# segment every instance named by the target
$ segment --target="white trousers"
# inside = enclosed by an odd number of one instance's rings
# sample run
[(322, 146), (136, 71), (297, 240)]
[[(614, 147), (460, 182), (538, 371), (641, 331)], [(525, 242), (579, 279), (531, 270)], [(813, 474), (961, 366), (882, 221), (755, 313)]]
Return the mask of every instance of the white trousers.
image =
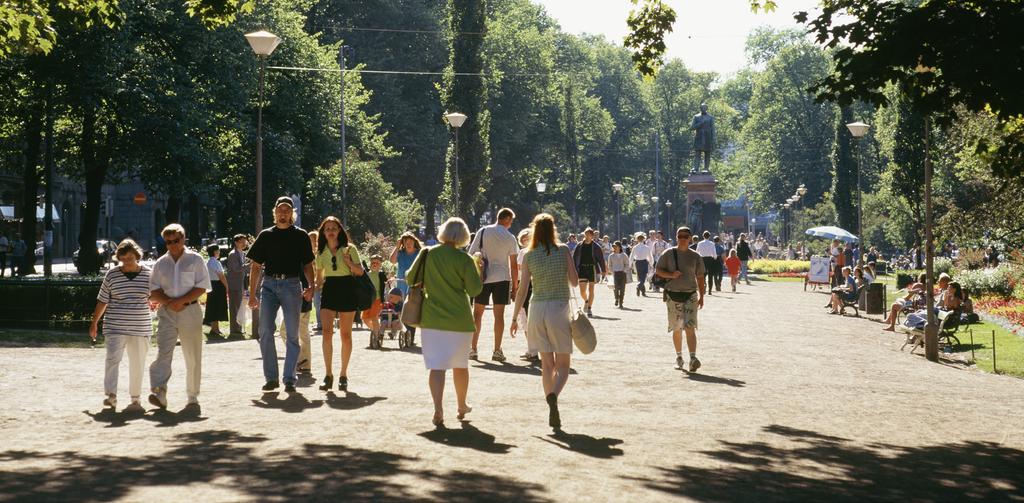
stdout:
[(202, 327), (203, 312), (199, 304), (192, 304), (180, 312), (174, 312), (162, 305), (158, 310), (158, 325), (156, 333), (158, 350), (157, 356), (150, 367), (150, 384), (154, 391), (158, 389), (166, 390), (171, 374), (171, 365), (175, 345), (180, 340), (186, 367), (186, 391), (189, 398), (197, 398), (200, 391), (202, 350), (204, 342)]
[(133, 400), (140, 398), (144, 367), (144, 362), (150, 346), (150, 336), (111, 335), (105, 336), (106, 356), (104, 385), (105, 395), (116, 394), (118, 389), (119, 367), (126, 349), (129, 357), (129, 393)]

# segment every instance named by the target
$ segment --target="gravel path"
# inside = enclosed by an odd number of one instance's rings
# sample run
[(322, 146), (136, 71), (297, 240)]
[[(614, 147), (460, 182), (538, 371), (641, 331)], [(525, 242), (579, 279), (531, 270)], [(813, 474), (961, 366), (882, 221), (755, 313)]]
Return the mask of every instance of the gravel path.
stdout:
[[(736, 293), (715, 294), (702, 312), (699, 355), (705, 365), (697, 375), (677, 371), (660, 299), (627, 297), (627, 311), (613, 309), (611, 290), (600, 286), (595, 311), (600, 346), (592, 356), (577, 355), (572, 376), (560, 401), (565, 434), (554, 436), (548, 427), (538, 371), (517, 361), (501, 365), (488, 360), (472, 363), (469, 422), (458, 423), (450, 380), (446, 391), (448, 429), (435, 431), (430, 422), (432, 409), (421, 357), (386, 340), (386, 351), (365, 350), (367, 332), (357, 332), (349, 394), (322, 393), (311, 379), (301, 382), (298, 394), (263, 394), (259, 350), (252, 340), (206, 345), (201, 413), (197, 418), (174, 413), (184, 406), (184, 367), (180, 351), (175, 355), (170, 412), (151, 411), (135, 417), (101, 411), (103, 350), (43, 348), (0, 348), (0, 500), (147, 501), (422, 500), (635, 501), (682, 499), (705, 501), (766, 500), (1024, 500), (1024, 380), (972, 371), (955, 364), (934, 364), (899, 351), (900, 337), (880, 331), (876, 321), (827, 315), (824, 294), (803, 292), (799, 283), (757, 283)], [(319, 337), (314, 337), (314, 376), (323, 377)], [(524, 351), (523, 338), (507, 341), (505, 352), (510, 358)], [(122, 367), (122, 408), (127, 398), (127, 359)], [(481, 336), (481, 355), (490, 356), (489, 336)]]

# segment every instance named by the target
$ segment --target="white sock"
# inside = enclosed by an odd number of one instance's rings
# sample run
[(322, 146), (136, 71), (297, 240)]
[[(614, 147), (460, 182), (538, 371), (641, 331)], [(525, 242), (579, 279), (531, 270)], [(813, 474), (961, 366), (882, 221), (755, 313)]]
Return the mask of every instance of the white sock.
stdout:
[(690, 358), (692, 359), (696, 359), (696, 352), (690, 352)]

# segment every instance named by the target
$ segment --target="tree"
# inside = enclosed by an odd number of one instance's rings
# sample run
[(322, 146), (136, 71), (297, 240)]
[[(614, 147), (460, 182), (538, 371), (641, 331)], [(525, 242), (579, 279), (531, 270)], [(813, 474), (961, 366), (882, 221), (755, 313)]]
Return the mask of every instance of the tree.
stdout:
[[(97, 27), (117, 28), (124, 18), (120, 0), (64, 0), (57, 2), (46, 0), (23, 0), (15, 2), (0, 3), (0, 60), (18, 52), (36, 52), (49, 53), (58, 42), (58, 34), (64, 34), (66, 26), (59, 20), (63, 16), (71, 15), (79, 27), (86, 29)], [(233, 21), (237, 14), (253, 10), (254, 0), (185, 0), (184, 4), (189, 15), (196, 17), (209, 27), (224, 25)]]
[(832, 188), (833, 200), (835, 207), (839, 226), (853, 233), (858, 233), (858, 205), (862, 202), (858, 199), (858, 165), (854, 157), (851, 134), (845, 125), (854, 122), (854, 115), (851, 106), (841, 106), (838, 111), (838, 116), (835, 122), (835, 135), (832, 154), (833, 174), (834, 183)]
[(318, 222), (328, 215), (340, 215), (343, 207), (339, 189), (343, 182), (349, 196), (346, 206), (349, 234), (355, 239), (360, 239), (368, 232), (376, 232), (395, 237), (405, 231), (417, 231), (420, 223), (423, 207), (410, 192), (402, 194), (396, 192), (391, 184), (385, 181), (378, 170), (379, 162), (359, 160), (357, 156), (350, 154), (345, 181), (342, 180), (340, 162), (327, 167), (317, 167), (307, 184), (308, 204), (308, 218), (313, 222)]
[[(482, 50), (483, 40), (478, 34), (485, 32), (487, 2), (483, 0), (449, 0), (447, 29), (450, 40), (449, 63), (445, 70), (441, 92), (441, 101), (447, 113), (463, 113), (469, 117), (459, 130), (459, 145), (455, 144), (455, 134), (448, 148), (447, 161), (450, 177), (455, 175), (456, 152), (458, 156), (459, 172), (458, 195), (450, 193), (450, 215), (464, 216), (471, 212), (476, 216), (480, 215), (481, 186), (490, 169), (490, 113), (485, 104), (487, 100), (485, 77), (474, 75), (483, 73), (484, 63)], [(446, 180), (445, 188), (453, 186), (451, 181)]]
[(889, 83), (897, 83), (914, 111), (933, 118), (939, 126), (949, 126), (956, 118), (959, 105), (971, 112), (993, 114), (1000, 123), (995, 137), (977, 138), (973, 151), (988, 160), (994, 173), (1005, 180), (1024, 173), (1024, 98), (1019, 77), (1024, 70), (1024, 35), (1019, 28), (1024, 22), (1024, 3), (1020, 0), (992, 0), (984, 2), (966, 2), (958, 0), (934, 0), (923, 2), (880, 2), (873, 0), (823, 0), (821, 13), (812, 20), (806, 12), (798, 13), (797, 20), (807, 24), (819, 43), (834, 50), (835, 66), (814, 87), (819, 99), (848, 104), (858, 100), (881, 106), (890, 102), (884, 90)]

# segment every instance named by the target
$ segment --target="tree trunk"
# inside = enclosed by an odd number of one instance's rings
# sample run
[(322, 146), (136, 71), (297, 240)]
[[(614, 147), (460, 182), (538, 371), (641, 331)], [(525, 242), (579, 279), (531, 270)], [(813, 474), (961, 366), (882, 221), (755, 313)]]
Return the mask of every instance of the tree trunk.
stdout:
[(176, 196), (172, 195), (168, 197), (167, 206), (165, 212), (165, 225), (172, 223), (179, 223), (181, 219), (181, 199)]
[(26, 121), (23, 175), (24, 192), (21, 203), (22, 222), (20, 228), (21, 235), (27, 246), (27, 251), (23, 263), (18, 265), (16, 270), (23, 274), (34, 274), (36, 239), (36, 203), (40, 180), (39, 160), (41, 151), (43, 118), (42, 111), (33, 106), (29, 111), (30, 116)]
[(193, 247), (198, 247), (202, 242), (203, 229), (201, 229), (200, 217), (201, 207), (199, 199), (195, 194), (190, 194), (188, 200), (189, 217), (188, 222), (188, 227), (186, 230), (186, 236), (192, 236), (190, 243)]
[(100, 212), (101, 191), (107, 169), (107, 163), (100, 160), (97, 144), (97, 111), (91, 107), (87, 107), (82, 118), (81, 153), (86, 193), (86, 204), (79, 236), (79, 253), (77, 267), (80, 274), (90, 275), (99, 273), (102, 264), (96, 245)]

